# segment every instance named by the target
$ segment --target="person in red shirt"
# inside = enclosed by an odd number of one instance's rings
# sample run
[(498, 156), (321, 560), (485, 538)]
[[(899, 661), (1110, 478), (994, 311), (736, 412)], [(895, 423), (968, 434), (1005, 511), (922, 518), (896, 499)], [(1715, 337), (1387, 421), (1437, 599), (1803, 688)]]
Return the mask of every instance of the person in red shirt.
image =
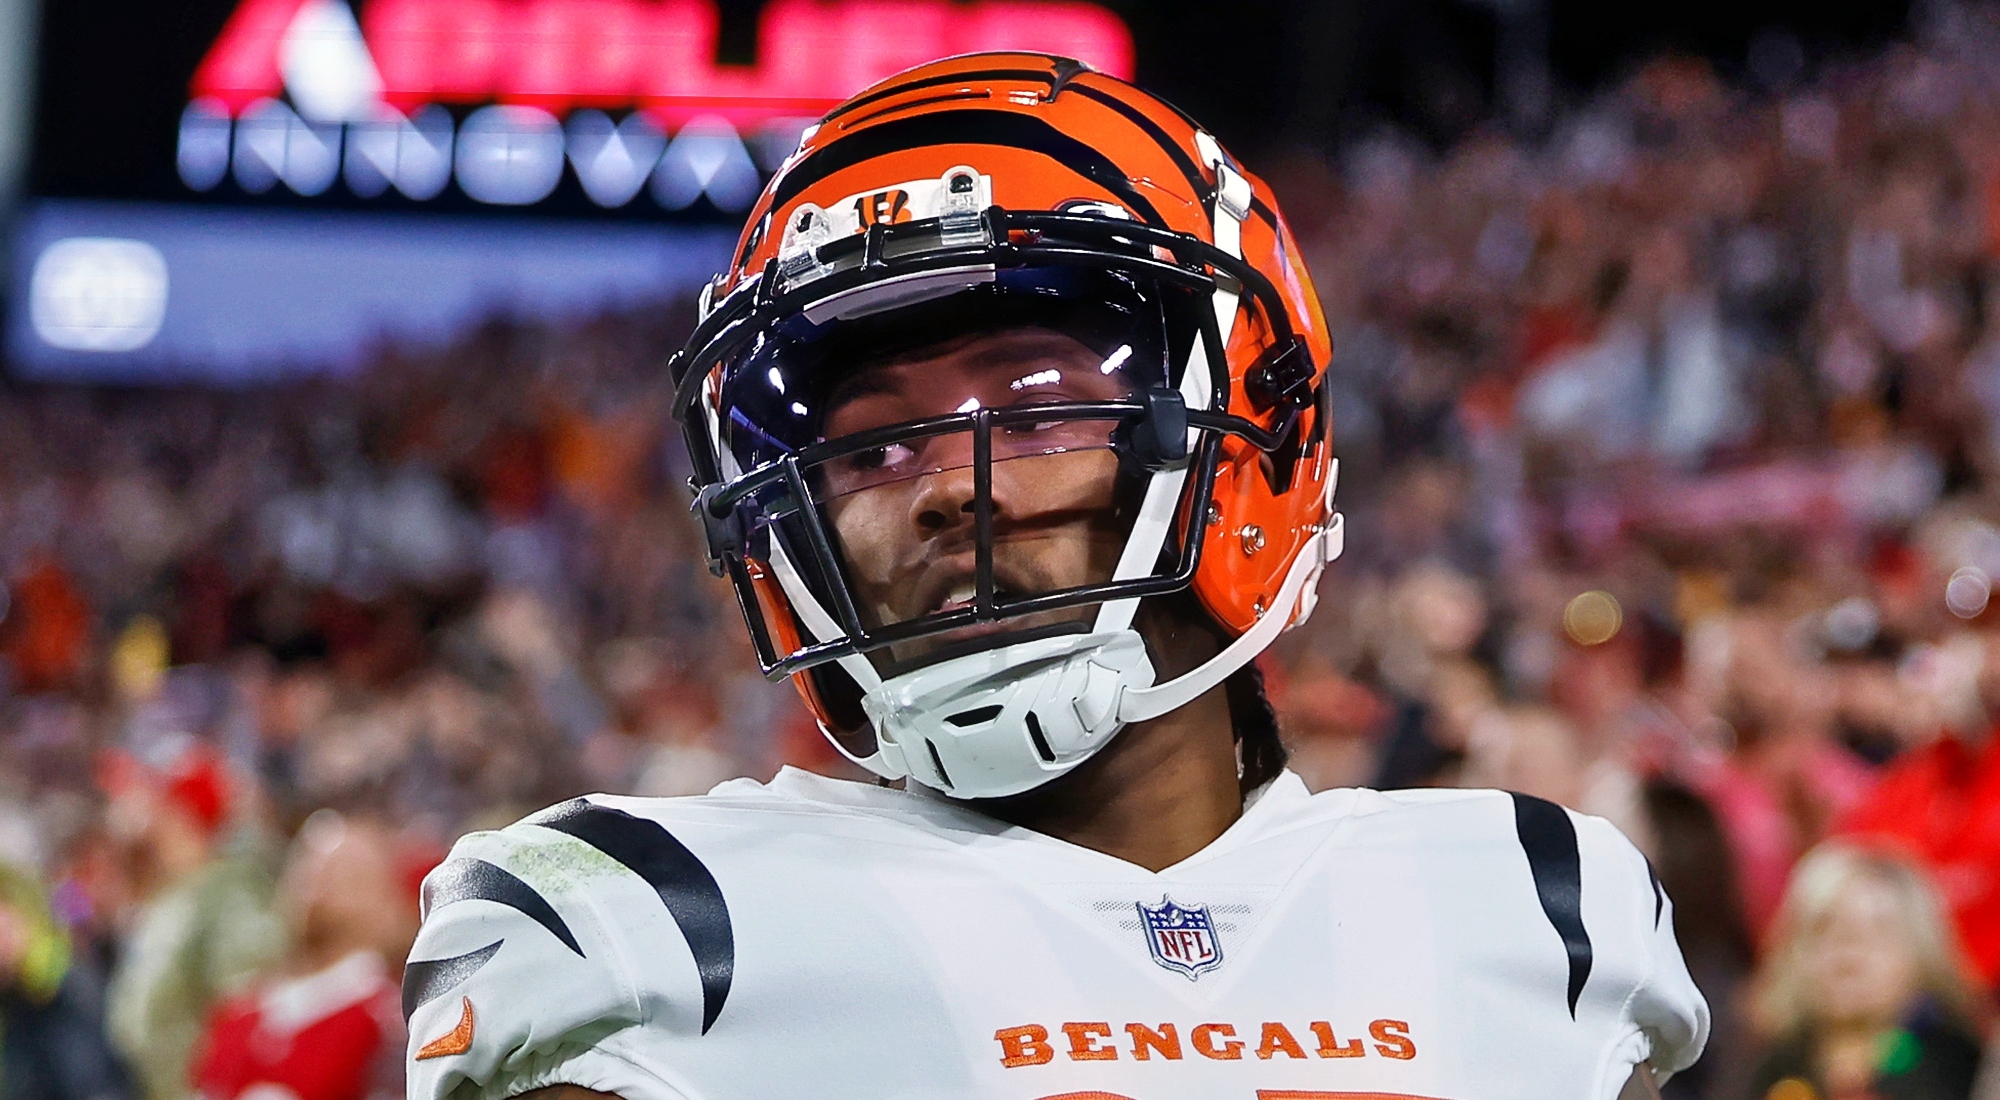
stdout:
[[(1964, 705), (1943, 707), (1947, 715), (1940, 736), (1929, 744), (1907, 750), (1886, 767), (1874, 789), (1845, 815), (1834, 830), (1841, 835), (1883, 839), (1906, 849), (1928, 867), (1952, 914), (1966, 954), (1989, 991), (2000, 984), (2000, 732), (2000, 632), (1986, 631), (1977, 636), (1983, 647), (1983, 663), (1974, 674), (1969, 666), (1960, 676), (1977, 675), (1976, 706), (1971, 685), (1934, 684), (1934, 693), (1965, 695)], [(1948, 667), (1933, 679), (1952, 680)], [(1973, 635), (1960, 639), (1959, 647), (1971, 644)]]
[(416, 927), (416, 909), (395, 837), (383, 828), (320, 811), (300, 830), (280, 894), (294, 938), (282, 967), (242, 996), (222, 1003), (211, 1016), (192, 1074), (202, 1100), (268, 1100), (374, 1100), (402, 1094), (400, 1075), (403, 1032), (399, 1004), (399, 962), (407, 951)]

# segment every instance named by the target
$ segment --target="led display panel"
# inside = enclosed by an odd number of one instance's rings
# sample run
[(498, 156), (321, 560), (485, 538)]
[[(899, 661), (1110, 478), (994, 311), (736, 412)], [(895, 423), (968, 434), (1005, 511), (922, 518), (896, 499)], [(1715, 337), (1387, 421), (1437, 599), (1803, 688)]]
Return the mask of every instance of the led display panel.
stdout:
[(5, 349), (15, 371), (34, 377), (166, 377), (232, 381), (277, 371), (341, 369), (357, 339), (442, 331), (483, 310), (594, 309), (622, 294), (685, 294), (724, 259), (729, 227), (817, 116), (864, 86), (935, 56), (1027, 47), (1076, 57), (1123, 77), (1135, 69), (1131, 34), (1111, 10), (1078, 0), (778, 0), (725, 7), (716, 0), (199, 0), (168, 6), (129, 0), (65, 0), (45, 12), (30, 194), (16, 234)]

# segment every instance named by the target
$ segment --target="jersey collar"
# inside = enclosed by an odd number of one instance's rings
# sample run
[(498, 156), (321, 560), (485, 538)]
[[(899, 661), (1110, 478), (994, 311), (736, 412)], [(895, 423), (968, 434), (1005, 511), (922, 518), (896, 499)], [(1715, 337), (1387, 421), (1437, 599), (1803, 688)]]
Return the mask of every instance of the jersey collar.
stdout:
[(1289, 769), (1247, 794), (1243, 813), (1219, 837), (1186, 859), (1156, 873), (1104, 853), (989, 817), (928, 788), (913, 783), (907, 790), (827, 777), (785, 765), (765, 787), (773, 794), (880, 815), (918, 817), (935, 828), (973, 833), (1001, 840), (1066, 850), (1083, 860), (1112, 865), (1146, 877), (1172, 877), (1178, 870), (1200, 864), (1283, 827), (1284, 818), (1303, 808), (1313, 797), (1301, 778)]

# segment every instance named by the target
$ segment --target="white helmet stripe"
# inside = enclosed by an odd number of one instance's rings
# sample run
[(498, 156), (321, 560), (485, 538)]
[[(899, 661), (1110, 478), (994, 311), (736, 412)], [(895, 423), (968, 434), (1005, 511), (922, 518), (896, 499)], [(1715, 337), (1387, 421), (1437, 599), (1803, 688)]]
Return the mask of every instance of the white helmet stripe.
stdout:
[[(1131, 534), (1111, 577), (1114, 582), (1151, 574), (1172, 525), (1186, 477), (1186, 467), (1156, 473), (1149, 484)], [(1216, 174), (1218, 185), (1211, 215), (1215, 245), (1234, 258), (1241, 259), (1241, 224), (1248, 211), (1253, 190), (1247, 180), (1230, 168), (1213, 136), (1198, 130), (1195, 140), (1200, 153)], [(1214, 372), (1204, 341), (1196, 340), (1178, 386), (1187, 408), (1195, 410), (1208, 409), (1214, 392)], [(1224, 356), (1239, 309), (1240, 295), (1219, 283), (1211, 297)], [(1126, 629), (1136, 613), (1139, 597), (1131, 597), (1102, 604), (1093, 629), (1097, 633)], [(1206, 517), (1191, 517), (1189, 537), (1202, 538)], [(1192, 426), (1188, 432), (1188, 448), (1195, 447), (1198, 433)]]

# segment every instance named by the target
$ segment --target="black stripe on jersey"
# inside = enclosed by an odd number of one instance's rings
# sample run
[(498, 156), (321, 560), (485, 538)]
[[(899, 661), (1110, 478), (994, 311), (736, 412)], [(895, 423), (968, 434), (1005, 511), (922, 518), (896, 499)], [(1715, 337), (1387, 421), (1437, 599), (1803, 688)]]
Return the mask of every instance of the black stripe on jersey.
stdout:
[(1001, 110), (964, 108), (884, 121), (831, 143), (806, 158), (779, 180), (771, 204), (780, 208), (810, 186), (840, 171), (892, 151), (946, 144), (981, 144), (1017, 148), (1045, 155), (1117, 196), (1147, 223), (1156, 226), (1165, 224), (1157, 210), (1133, 185), (1120, 168), (1091, 146), (1059, 131), (1040, 119)]
[(1654, 867), (1647, 857), (1646, 864), (1650, 881), (1655, 898), (1655, 909), (1654, 926), (1657, 931), (1662, 916), (1665, 898), (1663, 886)]
[(708, 868), (661, 824), (577, 798), (531, 816), (527, 821), (566, 833), (592, 845), (636, 873), (654, 889), (681, 930), (696, 963), (703, 992), (703, 1034), (713, 1025), (728, 995), (733, 977), (734, 950), (732, 925), (722, 892)]
[(466, 900), (486, 900), (514, 908), (546, 928), (581, 958), (585, 955), (566, 923), (546, 900), (518, 877), (498, 866), (480, 859), (460, 858), (447, 861), (426, 880), (424, 891), (426, 913)]
[(1539, 798), (1510, 792), (1514, 807), (1518, 838), (1526, 855), (1542, 909), (1561, 938), (1568, 957), (1567, 1001), (1574, 1020), (1578, 1000), (1593, 965), (1592, 947), (1581, 917), (1581, 880), (1580, 855), (1574, 825), (1564, 808)]
[(402, 1010), (406, 1023), (417, 1008), (445, 994), (469, 978), (486, 964), (500, 949), (505, 940), (498, 940), (486, 946), (462, 955), (436, 960), (411, 961), (406, 964), (402, 981)]

